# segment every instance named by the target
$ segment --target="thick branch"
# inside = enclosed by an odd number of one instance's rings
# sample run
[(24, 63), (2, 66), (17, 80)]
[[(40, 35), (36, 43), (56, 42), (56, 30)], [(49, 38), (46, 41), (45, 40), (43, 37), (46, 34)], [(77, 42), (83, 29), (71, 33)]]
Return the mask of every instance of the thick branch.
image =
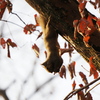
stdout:
[[(46, 18), (51, 15), (53, 16), (52, 25), (57, 32), (69, 42), (73, 45), (73, 46), (78, 52), (79, 53), (81, 54), (86, 61), (89, 61), (89, 59), (92, 55), (93, 56), (95, 57), (94, 62), (94, 64), (99, 71), (100, 71), (100, 57), (98, 56), (98, 52), (96, 51), (100, 51), (100, 45), (99, 38), (100, 40), (100, 35), (99, 35), (100, 33), (98, 32), (93, 33), (93, 35), (91, 35), (91, 37), (90, 41), (91, 47), (86, 47), (83, 42), (82, 36), (80, 35), (78, 35), (78, 39), (76, 40), (74, 39), (73, 34), (73, 21), (77, 19), (79, 20), (80, 19), (80, 15), (78, 9), (78, 5), (77, 0), (27, 0), (25, 1), (29, 4), (36, 10)], [(89, 13), (87, 10), (86, 13)]]

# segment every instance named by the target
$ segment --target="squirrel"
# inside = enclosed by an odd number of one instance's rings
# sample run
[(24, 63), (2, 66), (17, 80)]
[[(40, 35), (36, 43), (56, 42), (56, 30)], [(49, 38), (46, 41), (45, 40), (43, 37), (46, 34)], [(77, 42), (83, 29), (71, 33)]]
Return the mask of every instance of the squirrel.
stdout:
[(57, 71), (58, 73), (63, 62), (62, 57), (61, 59), (60, 51), (59, 53), (60, 48), (59, 44), (57, 40), (58, 38), (58, 34), (52, 25), (52, 20), (53, 22), (52, 18), (53, 20), (52, 16), (49, 16), (47, 19), (45, 16), (41, 15), (40, 14), (38, 18), (37, 16), (37, 21), (41, 27), (43, 32), (43, 39), (44, 43), (47, 53), (47, 58), (45, 62), (40, 65), (43, 65), (44, 67), (47, 71), (52, 73), (52, 72), (56, 73)]

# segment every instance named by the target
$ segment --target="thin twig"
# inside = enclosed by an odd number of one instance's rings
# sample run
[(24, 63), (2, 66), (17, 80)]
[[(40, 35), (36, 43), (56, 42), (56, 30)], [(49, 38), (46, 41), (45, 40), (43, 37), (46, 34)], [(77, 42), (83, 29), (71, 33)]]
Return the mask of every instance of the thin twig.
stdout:
[(23, 23), (23, 24), (27, 25), (26, 24), (21, 18), (20, 16), (19, 18), (19, 15), (13, 12), (11, 12), (11, 14), (16, 15)]
[(98, 83), (91, 88), (89, 89), (88, 90), (85, 94), (86, 95), (93, 89), (100, 84), (100, 82)]
[(88, 72), (89, 72), (82, 64), (81, 67), (87, 71)]
[(100, 77), (96, 79), (83, 87), (82, 87), (78, 89), (76, 89), (69, 93), (64, 99), (65, 100), (67, 100), (74, 95), (80, 91), (88, 87), (99, 80), (100, 78)]
[(13, 22), (5, 20), (0, 20), (1, 21), (10, 23), (20, 27), (23, 28), (23, 27)]

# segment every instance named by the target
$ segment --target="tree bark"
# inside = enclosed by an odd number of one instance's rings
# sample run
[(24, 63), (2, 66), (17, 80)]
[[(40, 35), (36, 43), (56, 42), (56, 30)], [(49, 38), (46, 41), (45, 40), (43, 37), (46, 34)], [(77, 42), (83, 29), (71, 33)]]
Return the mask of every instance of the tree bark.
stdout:
[[(89, 62), (89, 58), (92, 56), (96, 57), (95, 58), (93, 61), (94, 64), (98, 71), (100, 71), (100, 57), (99, 53), (100, 49), (100, 34), (99, 36), (100, 32), (98, 31), (94, 32), (91, 36), (90, 41), (89, 39), (89, 44), (91, 45), (90, 47), (86, 47), (83, 41), (83, 39), (81, 35), (79, 34), (77, 35), (77, 39), (74, 39), (74, 34), (73, 21), (77, 19), (79, 20), (81, 18), (78, 8), (78, 4), (77, 0), (24, 0), (39, 13), (41, 14), (46, 18), (52, 15), (53, 17), (52, 21), (52, 25), (54, 28), (54, 29), (58, 31), (58, 35), (59, 34), (74, 47), (77, 52), (88, 62)], [(85, 11), (86, 13), (90, 13), (86, 10)]]

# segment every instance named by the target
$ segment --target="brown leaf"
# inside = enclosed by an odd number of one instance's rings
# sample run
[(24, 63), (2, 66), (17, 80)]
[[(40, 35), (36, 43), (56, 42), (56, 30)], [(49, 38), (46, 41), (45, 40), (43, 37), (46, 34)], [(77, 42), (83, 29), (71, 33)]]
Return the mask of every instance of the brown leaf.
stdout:
[(12, 42), (12, 40), (11, 39), (7, 39), (7, 41), (6, 41), (9, 46), (13, 47), (17, 47), (16, 43)]
[(65, 49), (67, 48), (63, 49), (61, 47), (60, 52), (61, 50), (61, 55), (65, 54), (63, 53), (68, 53), (73, 51), (74, 49), (73, 48)]
[(44, 51), (45, 55), (46, 59), (47, 57), (47, 51)]
[(69, 64), (68, 68), (70, 73), (71, 79), (75, 76), (76, 76), (75, 70), (75, 66), (76, 62), (74, 60), (73, 62)]
[(86, 96), (86, 100), (93, 100), (92, 96), (89, 91)]
[(87, 83), (88, 85), (88, 81), (85, 74), (83, 72), (79, 72), (79, 76), (80, 75), (82, 79), (86, 86)]
[(8, 0), (7, 1), (7, 8), (10, 14), (12, 12), (12, 8), (13, 4)]
[[(68, 44), (68, 49), (73, 49), (74, 50), (71, 44), (69, 42)], [(70, 51), (69, 54), (69, 58), (73, 57), (72, 56), (72, 51)]]
[(40, 33), (37, 38), (37, 39), (41, 37), (43, 33), (44, 32), (40, 32)]
[(32, 48), (36, 54), (39, 59), (39, 57), (40, 51), (37, 45), (35, 43), (32, 47)]
[(67, 47), (67, 43), (65, 41), (64, 46), (65, 49)]
[(63, 77), (63, 75), (66, 80), (66, 69), (64, 65), (60, 68), (59, 74), (62, 79)]
[(93, 5), (96, 10), (97, 7), (97, 3), (98, 5), (98, 9), (100, 6), (100, 0), (95, 0), (95, 2), (94, 2), (90, 0), (89, 2)]

